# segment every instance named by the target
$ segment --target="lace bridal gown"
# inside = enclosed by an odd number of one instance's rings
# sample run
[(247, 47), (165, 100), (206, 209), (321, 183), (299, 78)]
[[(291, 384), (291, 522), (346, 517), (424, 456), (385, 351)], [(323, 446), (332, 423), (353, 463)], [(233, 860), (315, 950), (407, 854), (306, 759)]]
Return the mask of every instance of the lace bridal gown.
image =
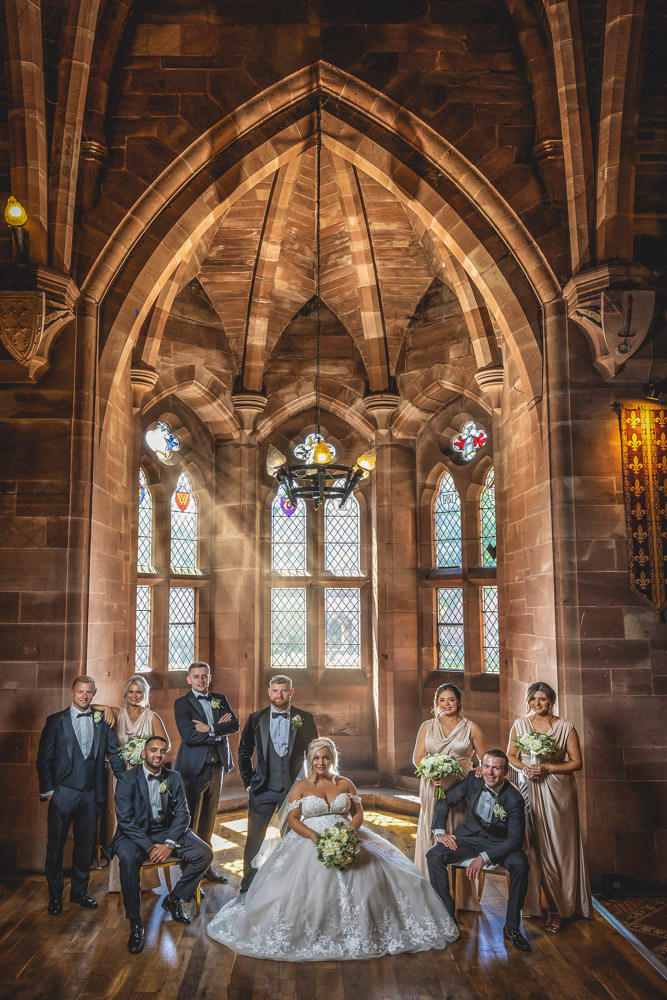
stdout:
[[(359, 859), (342, 873), (319, 862), (313, 842), (290, 830), (258, 872), (247, 893), (225, 904), (207, 927), (208, 935), (236, 952), (258, 958), (298, 962), (376, 958), (383, 955), (439, 949), (458, 938), (458, 930), (427, 879), (402, 852), (381, 837), (363, 827), (359, 833), (360, 849)], [(307, 795), (289, 808), (301, 808), (301, 821), (318, 833), (350, 815), (350, 796), (342, 792), (329, 804), (319, 796)]]

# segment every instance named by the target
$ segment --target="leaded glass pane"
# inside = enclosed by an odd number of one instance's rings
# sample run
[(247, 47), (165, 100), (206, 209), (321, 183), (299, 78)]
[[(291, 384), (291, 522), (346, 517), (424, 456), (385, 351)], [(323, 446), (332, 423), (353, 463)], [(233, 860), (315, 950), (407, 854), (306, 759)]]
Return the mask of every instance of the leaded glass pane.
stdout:
[(306, 658), (306, 588), (271, 588), (271, 668), (306, 668)]
[(304, 575), (307, 570), (307, 544), (306, 539), (307, 515), (305, 502), (299, 500), (295, 508), (282, 490), (274, 499), (271, 510), (271, 547), (272, 569), (285, 575)]
[(170, 591), (169, 606), (169, 670), (186, 669), (195, 658), (195, 589), (190, 587), (171, 587)]
[(324, 515), (325, 570), (340, 576), (357, 576), (361, 575), (360, 562), (360, 521), (359, 504), (355, 497), (350, 496), (341, 510), (339, 500), (326, 500)]
[(480, 525), (482, 560), (482, 566), (496, 566), (496, 522), (495, 499), (495, 476), (493, 467), (487, 475), (480, 497)]
[(151, 610), (151, 587), (146, 585), (137, 586), (136, 605), (135, 650), (135, 672), (145, 672), (150, 670), (150, 632)]
[(179, 477), (171, 502), (171, 570), (175, 573), (187, 573), (191, 574), (197, 572), (197, 503), (189, 478), (184, 471)]
[(153, 506), (152, 497), (144, 471), (140, 467), (139, 476), (139, 496), (137, 564), (138, 572), (148, 573), (153, 571), (152, 558), (153, 512)]
[(497, 587), (482, 587), (482, 604), (484, 639), (484, 672), (499, 673), (500, 669), (498, 602)]
[(438, 669), (465, 670), (465, 664), (463, 614), (463, 588), (444, 588), (437, 591), (438, 662)]
[(443, 477), (436, 499), (434, 510), (435, 545), (436, 567), (442, 568), (449, 567), (458, 567), (462, 565), (461, 548), (461, 505), (459, 496), (451, 476), (447, 473)]
[(353, 588), (325, 588), (325, 667), (348, 669), (361, 667), (361, 621), (360, 590)]

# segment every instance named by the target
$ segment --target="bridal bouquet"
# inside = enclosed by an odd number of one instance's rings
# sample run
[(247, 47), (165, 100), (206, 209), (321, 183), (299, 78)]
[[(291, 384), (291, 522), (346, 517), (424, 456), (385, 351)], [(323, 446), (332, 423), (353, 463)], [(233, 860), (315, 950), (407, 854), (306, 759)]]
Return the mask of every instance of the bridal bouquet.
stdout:
[(119, 756), (133, 767), (137, 766), (142, 762), (141, 753), (144, 748), (146, 742), (146, 738), (136, 737), (131, 737), (119, 750)]
[(537, 733), (532, 731), (515, 738), (513, 741), (523, 755), (528, 755), (530, 758), (530, 763), (537, 763), (540, 756), (551, 756), (556, 752), (557, 746), (556, 740), (545, 734)]
[(329, 868), (334, 867), (341, 871), (348, 867), (357, 860), (359, 849), (359, 842), (353, 830), (348, 828), (344, 822), (340, 821), (326, 829), (318, 836), (317, 845), (317, 859)]
[[(453, 756), (442, 753), (432, 753), (425, 756), (420, 762), (416, 770), (416, 774), (427, 779), (439, 780), (454, 775), (463, 775), (463, 771), (461, 767)], [(435, 795), (436, 799), (440, 799), (444, 798), (446, 793), (442, 786), (438, 786), (435, 790)]]

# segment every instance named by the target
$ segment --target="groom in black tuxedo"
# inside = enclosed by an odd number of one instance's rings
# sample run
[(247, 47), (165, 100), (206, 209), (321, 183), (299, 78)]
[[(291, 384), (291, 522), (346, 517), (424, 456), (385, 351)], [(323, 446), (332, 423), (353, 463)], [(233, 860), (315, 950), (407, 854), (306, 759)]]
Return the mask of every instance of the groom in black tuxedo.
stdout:
[[(430, 880), (451, 916), (455, 918), (454, 904), (450, 891), (448, 865), (473, 859), (466, 870), (467, 878), (476, 879), (485, 864), (501, 864), (510, 874), (509, 895), (503, 936), (519, 951), (530, 952), (530, 946), (520, 931), (521, 912), (528, 885), (529, 866), (523, 847), (525, 828), (525, 802), (520, 793), (508, 780), (509, 763), (506, 755), (502, 750), (490, 749), (484, 755), (482, 761), (482, 777), (477, 778), (472, 770), (465, 779), (448, 790), (444, 799), (437, 800), (431, 827), (437, 842), (426, 854)], [(446, 823), (451, 807), (465, 801), (467, 805), (467, 819), (451, 835), (445, 834)]]
[(105, 722), (102, 712), (91, 710), (97, 685), (88, 675), (78, 675), (71, 686), (72, 703), (67, 708), (48, 717), (41, 735), (37, 758), (40, 799), (48, 802), (48, 831), (45, 870), (49, 892), (48, 912), (52, 915), (61, 915), (64, 883), (62, 864), (64, 847), (71, 826), (73, 826), (73, 844), (70, 900), (88, 909), (97, 909), (98, 903), (88, 895), (89, 874), (93, 856), (98, 808), (106, 797), (105, 759), (107, 755), (116, 776), (125, 772), (118, 754), (119, 745), (115, 733)]
[[(198, 836), (211, 847), (214, 827), (224, 774), (234, 769), (228, 736), (239, 731), (240, 724), (225, 695), (210, 691), (211, 673), (208, 663), (197, 661), (189, 665), (187, 679), (191, 690), (174, 702), (175, 721), (182, 740), (174, 767), (182, 776), (193, 829)], [(207, 881), (226, 883), (228, 878), (210, 867), (205, 876)]]
[(270, 680), (268, 690), (270, 705), (250, 715), (243, 729), (238, 750), (238, 761), (240, 774), (249, 796), (247, 837), (244, 852), (244, 874), (240, 892), (247, 891), (256, 873), (251, 863), (261, 845), (274, 812), (283, 802), (301, 768), (309, 743), (319, 736), (313, 716), (309, 712), (292, 707), (291, 700), (294, 693), (291, 678), (278, 674)]
[(162, 768), (169, 747), (166, 740), (160, 736), (148, 738), (141, 754), (143, 764), (122, 773), (116, 786), (115, 803), (118, 826), (110, 847), (110, 857), (118, 856), (120, 864), (120, 877), (127, 918), (130, 922), (130, 934), (127, 947), (131, 954), (142, 952), (144, 945), (144, 931), (141, 918), (140, 866), (144, 862), (161, 863), (173, 857), (179, 859), (182, 875), (174, 889), (163, 899), (162, 905), (177, 923), (189, 924), (190, 920), (183, 908), (183, 903), (191, 900), (213, 857), (212, 849), (189, 829), (190, 817), (181, 774)]

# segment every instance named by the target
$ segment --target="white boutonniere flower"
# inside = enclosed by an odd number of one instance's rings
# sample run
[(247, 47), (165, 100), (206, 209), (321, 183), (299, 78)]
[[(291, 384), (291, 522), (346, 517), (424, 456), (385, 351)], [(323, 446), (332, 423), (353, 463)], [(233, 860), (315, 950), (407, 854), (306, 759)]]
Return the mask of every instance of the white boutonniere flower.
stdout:
[(93, 714), (94, 723), (99, 724), (102, 720), (104, 716), (102, 711), (97, 710)]
[(218, 698), (212, 698), (210, 703), (212, 708), (220, 709), (221, 705), (221, 700)]
[(291, 719), (290, 725), (293, 730), (302, 727), (303, 723), (302, 717), (298, 714), (295, 714)]
[(167, 779), (163, 779), (159, 785), (159, 791), (161, 795), (166, 793), (171, 794), (169, 788)]
[(502, 821), (504, 821), (507, 817), (507, 812), (499, 803), (495, 803), (493, 810), (493, 815)]

